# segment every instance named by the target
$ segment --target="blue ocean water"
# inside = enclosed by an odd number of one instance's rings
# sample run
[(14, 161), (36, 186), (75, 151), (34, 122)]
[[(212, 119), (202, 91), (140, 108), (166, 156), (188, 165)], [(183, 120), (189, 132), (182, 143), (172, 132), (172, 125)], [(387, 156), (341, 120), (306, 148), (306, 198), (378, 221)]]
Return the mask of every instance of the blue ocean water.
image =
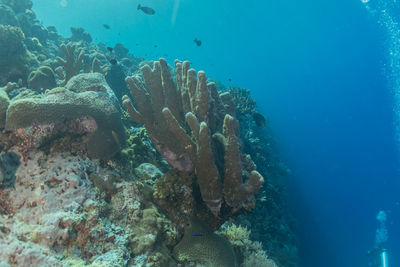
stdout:
[[(400, 63), (400, 40), (398, 36), (399, 4), (396, 0), (379, 1), (339, 0), (335, 1), (315, 0), (296, 1), (290, 0), (271, 1), (151, 0), (123, 0), (117, 1), (95, 0), (35, 0), (33, 9), (45, 25), (55, 25), (62, 35), (69, 36), (71, 26), (82, 27), (92, 35), (95, 43), (103, 42), (110, 46), (122, 42), (134, 55), (154, 59), (165, 57), (171, 62), (176, 58), (192, 61), (194, 68), (205, 70), (208, 76), (226, 84), (244, 87), (250, 90), (260, 110), (270, 121), (282, 158), (292, 171), (288, 181), (291, 208), (298, 222), (297, 229), (302, 267), (369, 266), (366, 252), (374, 246), (378, 212), (383, 209), (388, 215), (387, 227), (389, 236), (387, 244), (390, 266), (400, 266), (400, 182), (396, 125), (400, 116), (399, 103)], [(152, 17), (137, 10), (138, 3), (155, 8), (156, 14)], [(203, 42), (199, 47), (192, 41), (196, 38)], [(104, 29), (103, 24), (109, 25), (111, 29)]]

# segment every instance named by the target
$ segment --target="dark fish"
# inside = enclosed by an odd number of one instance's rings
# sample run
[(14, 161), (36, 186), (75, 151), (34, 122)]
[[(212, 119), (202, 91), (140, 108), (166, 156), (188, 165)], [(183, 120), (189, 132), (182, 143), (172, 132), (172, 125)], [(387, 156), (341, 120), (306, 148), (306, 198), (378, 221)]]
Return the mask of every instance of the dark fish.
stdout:
[(137, 7), (137, 10), (141, 10), (146, 14), (150, 15), (154, 15), (155, 14), (155, 10), (149, 7), (144, 7), (139, 4)]
[(107, 49), (110, 53), (114, 50), (113, 49), (112, 47), (107, 47)]
[(229, 78), (228, 81), (231, 82), (232, 80), (233, 79)]
[(159, 47), (157, 46), (159, 45), (154, 45), (155, 48)]
[(264, 128), (266, 125), (266, 118), (265, 120), (264, 116), (257, 112), (254, 112), (253, 114), (253, 118), (257, 126), (260, 127)]
[(194, 42), (195, 42), (197, 46), (201, 46), (202, 43), (200, 39), (199, 41), (196, 37), (194, 40)]
[(110, 62), (112, 65), (116, 65), (118, 63), (116, 59), (111, 59)]
[(110, 29), (110, 26), (107, 24), (103, 24), (103, 27), (106, 29)]

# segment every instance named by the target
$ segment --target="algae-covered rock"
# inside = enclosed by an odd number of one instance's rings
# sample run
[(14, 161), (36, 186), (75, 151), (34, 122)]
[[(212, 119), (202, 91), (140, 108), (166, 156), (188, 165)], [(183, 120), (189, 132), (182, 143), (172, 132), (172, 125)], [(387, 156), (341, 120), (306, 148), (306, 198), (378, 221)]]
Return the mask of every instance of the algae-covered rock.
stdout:
[(54, 88), (57, 86), (53, 70), (50, 67), (46, 66), (42, 66), (37, 69), (37, 70), (30, 73), (28, 77), (28, 87), (36, 91)]
[(133, 231), (135, 234), (131, 240), (130, 244), (132, 251), (135, 255), (139, 255), (145, 253), (150, 253), (155, 250), (159, 250), (167, 245), (170, 239), (174, 239), (177, 232), (173, 230), (170, 224), (167, 219), (154, 208), (150, 208), (142, 210), (142, 215), (139, 219), (133, 226)]
[(111, 174), (101, 176), (94, 173), (91, 173), (89, 176), (90, 179), (93, 183), (100, 191), (100, 192), (104, 192), (109, 195), (115, 194), (116, 190), (114, 183), (116, 182), (117, 177), (114, 175), (109, 175)]
[(213, 233), (211, 229), (205, 224), (196, 218), (192, 218), (185, 229), (185, 233), (183, 238), (174, 248), (174, 257), (180, 261), (188, 261), (203, 264), (203, 266), (211, 267), (215, 266), (224, 267), (235, 267), (237, 264), (232, 246), (226, 239)]
[[(57, 123), (86, 116), (94, 119), (97, 125), (97, 129), (90, 136), (89, 140), (84, 144), (90, 156), (96, 158), (106, 159), (110, 157), (119, 150), (125, 141), (125, 135), (123, 126), (120, 117), (119, 107), (115, 104), (116, 99), (111, 90), (103, 79), (101, 84), (101, 79), (102, 75), (98, 73), (92, 73), (88, 74), (81, 74), (71, 79), (71, 83), (67, 84), (66, 88), (77, 89), (78, 93), (61, 87), (52, 89), (40, 98), (26, 98), (13, 101), (8, 108), (6, 120), (6, 129), (12, 129), (29, 127), (34, 123)], [(93, 76), (93, 83), (88, 82)], [(80, 84), (79, 89), (73, 85)], [(94, 90), (93, 88), (103, 88), (100, 90)], [(82, 83), (86, 86), (82, 88)], [(80, 83), (79, 80), (85, 81)]]
[(157, 167), (150, 163), (143, 163), (136, 168), (135, 169), (135, 174), (143, 181), (149, 184), (153, 185), (157, 179), (161, 177), (163, 174)]
[(4, 89), (0, 89), (0, 128), (4, 128), (6, 119), (6, 112), (10, 101), (8, 96)]
[(147, 162), (151, 163), (157, 166), (163, 165), (162, 157), (156, 150), (153, 143), (147, 133), (146, 128), (136, 128), (132, 127), (127, 130), (128, 139), (127, 137), (126, 147), (123, 148), (119, 154), (119, 158), (120, 158), (124, 165), (134, 168), (138, 167), (141, 163)]

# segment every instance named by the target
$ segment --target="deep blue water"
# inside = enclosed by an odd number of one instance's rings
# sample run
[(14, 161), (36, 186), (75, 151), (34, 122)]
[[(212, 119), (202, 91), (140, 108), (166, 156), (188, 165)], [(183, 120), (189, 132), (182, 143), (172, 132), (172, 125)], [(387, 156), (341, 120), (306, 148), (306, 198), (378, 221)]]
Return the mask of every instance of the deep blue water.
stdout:
[[(298, 221), (297, 229), (300, 239), (300, 253), (304, 267), (357, 267), (368, 266), (366, 251), (373, 247), (377, 222), (375, 217), (379, 210), (388, 211), (388, 247), (390, 266), (400, 266), (400, 181), (398, 155), (396, 149), (394, 121), (400, 112), (396, 110), (392, 82), (388, 77), (390, 58), (388, 51), (391, 41), (384, 26), (378, 22), (377, 16), (368, 11), (360, 0), (253, 1), (171, 0), (122, 0), (116, 1), (94, 0), (67, 0), (67, 6), (63, 8), (57, 0), (36, 0), (33, 9), (45, 25), (55, 25), (61, 34), (69, 36), (69, 26), (84, 27), (94, 38), (94, 42), (124, 43), (134, 55), (155, 59), (162, 56), (171, 61), (176, 58), (190, 60), (195, 68), (205, 70), (208, 76), (220, 80), (228, 85), (236, 85), (250, 89), (261, 111), (269, 118), (277, 141), (280, 154), (293, 172), (288, 180), (291, 207)], [(136, 10), (138, 3), (153, 7), (156, 11), (155, 16), (148, 16)], [(203, 41), (199, 48), (193, 42), (194, 37)], [(110, 31), (102, 27), (104, 23), (111, 26)]]

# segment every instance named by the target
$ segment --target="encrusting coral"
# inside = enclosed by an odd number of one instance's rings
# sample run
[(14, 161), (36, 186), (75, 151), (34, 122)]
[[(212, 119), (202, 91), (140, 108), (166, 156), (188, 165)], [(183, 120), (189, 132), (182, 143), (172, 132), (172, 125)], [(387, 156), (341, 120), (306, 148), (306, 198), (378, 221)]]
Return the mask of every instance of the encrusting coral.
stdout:
[[(179, 170), (188, 172), (195, 171), (203, 200), (214, 215), (218, 216), (223, 200), (235, 212), (242, 208), (249, 209), (253, 207), (253, 195), (257, 193), (263, 182), (263, 178), (255, 169), (255, 164), (244, 164), (242, 159), (247, 157), (240, 152), (240, 139), (238, 133), (239, 128), (236, 119), (227, 112), (233, 112), (232, 103), (228, 93), (219, 96), (214, 83), (207, 85), (205, 73), (200, 70), (196, 78), (196, 73), (193, 69), (189, 69), (189, 62), (175, 61), (176, 73), (176, 85), (172, 78), (165, 59), (154, 62), (153, 70), (147, 64), (141, 69), (146, 89), (137, 77), (126, 78), (135, 102), (135, 107), (128, 96), (123, 96), (123, 103), (129, 112), (132, 119), (138, 123), (143, 123), (158, 150), (173, 167)], [(213, 140), (213, 133), (225, 151), (219, 151)], [(219, 155), (224, 153), (224, 160), (217, 162)], [(243, 184), (242, 171), (245, 177), (245, 181)], [(222, 134), (217, 132), (223, 129)], [(224, 165), (222, 169), (217, 166)]]

